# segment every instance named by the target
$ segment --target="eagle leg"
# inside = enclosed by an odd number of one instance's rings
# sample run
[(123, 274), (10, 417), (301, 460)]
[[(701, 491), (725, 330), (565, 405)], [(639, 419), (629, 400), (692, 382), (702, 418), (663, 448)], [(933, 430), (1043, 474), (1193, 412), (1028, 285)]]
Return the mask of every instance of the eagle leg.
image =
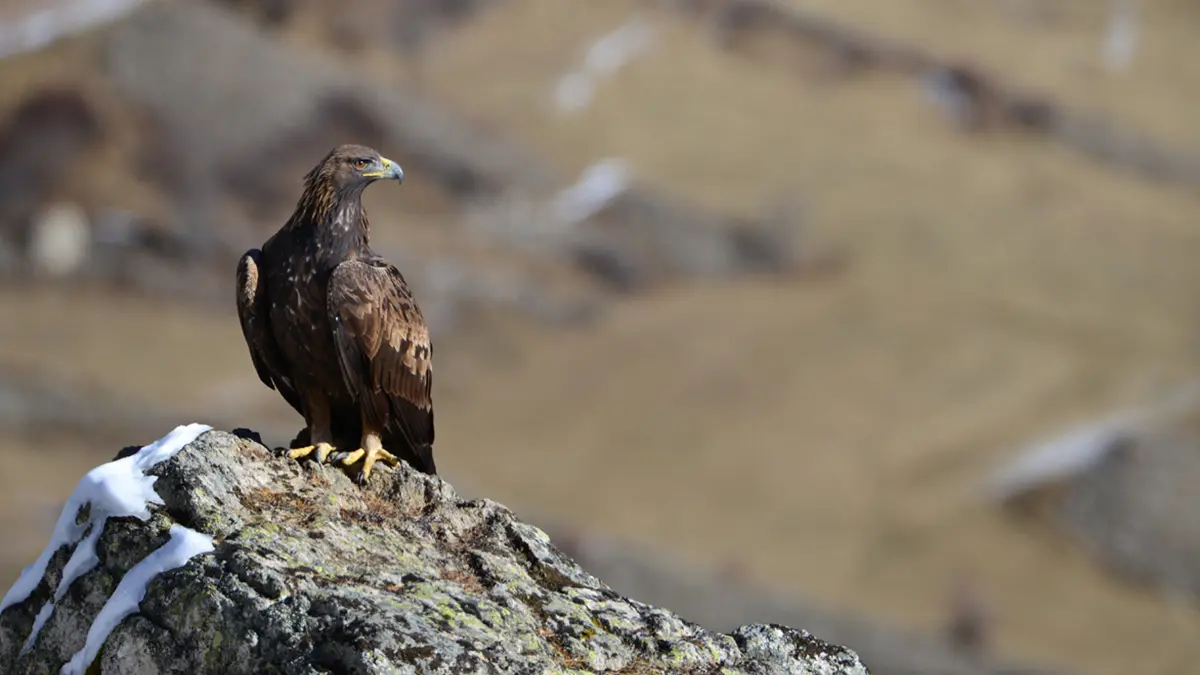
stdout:
[(315, 453), (318, 464), (324, 464), (328, 455), (336, 450), (332, 443), (333, 437), (331, 432), (330, 415), (327, 402), (324, 398), (318, 395), (312, 395), (310, 391), (309, 402), (309, 413), (307, 417), (309, 436), (309, 445), (289, 450), (286, 456), (290, 459), (299, 459)]
[(400, 460), (395, 456), (383, 448), (379, 434), (374, 432), (363, 433), (361, 447), (348, 453), (340, 460), (343, 465), (348, 467), (362, 460), (362, 467), (358, 482), (365, 484), (369, 477), (376, 462), (381, 461), (393, 467), (398, 465)]
[(287, 454), (289, 459), (300, 459), (316, 452), (316, 462), (324, 464), (329, 453), (335, 451), (334, 446), (326, 442), (320, 442), (316, 444), (289, 450)]

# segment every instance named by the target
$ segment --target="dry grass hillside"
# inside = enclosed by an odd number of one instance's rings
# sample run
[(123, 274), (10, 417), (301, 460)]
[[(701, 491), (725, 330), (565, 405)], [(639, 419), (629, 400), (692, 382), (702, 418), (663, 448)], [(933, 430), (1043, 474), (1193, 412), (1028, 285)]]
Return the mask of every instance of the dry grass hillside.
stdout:
[[(592, 323), (552, 327), (506, 311), (475, 313), (445, 332), (438, 347), (438, 465), (449, 480), (473, 492), (715, 566), (735, 562), (754, 580), (917, 631), (940, 631), (956, 579), (979, 589), (996, 615), (994, 652), (1005, 657), (1098, 675), (1184, 675), (1200, 661), (1200, 612), (1108, 572), (1053, 530), (1003, 514), (979, 490), (989, 473), (1026, 442), (1194, 379), (1199, 366), (1200, 192), (1095, 160), (1047, 138), (1008, 131), (967, 134), (945, 122), (912, 78), (882, 68), (848, 75), (831, 72), (822, 51), (762, 48), (754, 56), (721, 49), (709, 28), (662, 3), (570, 0), (503, 0), (438, 27), (416, 55), (377, 38), (375, 23), (334, 25), (314, 0), (264, 36), (353, 68), (380, 90), (409, 86), (479, 127), (512, 140), (570, 179), (600, 157), (622, 157), (649, 189), (723, 217), (755, 217), (783, 198), (797, 205), (806, 241), (848, 252), (845, 269), (828, 277), (674, 281), (614, 301)], [(1119, 123), (1180, 152), (1200, 152), (1195, 110), (1200, 109), (1200, 5), (1179, 0), (1141, 2), (1141, 45), (1128, 72), (1108, 73), (1099, 58), (1110, 3), (955, 0), (796, 0), (793, 5), (949, 59), (971, 62), (1015, 87), (1040, 92), (1066, 107)], [(59, 283), (0, 288), (0, 363), (72, 388), (93, 385), (129, 408), (223, 424), (259, 427), (280, 444), (299, 422), (254, 376), (230, 306), (200, 307), (99, 286)], [(10, 578), (41, 544), (53, 509), (84, 469), (115, 451), (71, 436), (0, 430), (0, 527), (6, 541), (0, 578)], [(483, 266), (523, 267), (492, 246), (472, 244), (462, 211), (417, 175), (413, 188), (380, 187), (367, 204), (396, 251), (438, 251)], [(580, 64), (590, 43), (638, 13), (653, 36), (645, 53), (597, 84), (592, 104), (569, 116), (553, 106), (557, 79)], [(86, 48), (87, 36), (0, 65), (0, 102), (6, 109), (38, 81), (68, 77), (108, 92), (72, 51)], [(136, 124), (125, 122), (108, 148), (109, 180), (151, 212), (162, 198), (132, 175), (119, 152), (142, 143)], [(558, 268), (537, 284), (583, 283)], [(260, 238), (286, 214), (286, 203), (250, 236)], [(308, 161), (289, 157), (288, 176)]]

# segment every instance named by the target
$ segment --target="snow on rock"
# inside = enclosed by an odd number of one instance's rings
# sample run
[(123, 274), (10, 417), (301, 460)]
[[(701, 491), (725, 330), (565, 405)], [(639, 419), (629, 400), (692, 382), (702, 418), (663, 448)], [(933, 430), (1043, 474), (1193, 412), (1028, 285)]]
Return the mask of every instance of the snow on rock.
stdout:
[(1139, 39), (1139, 9), (1137, 0), (1115, 0), (1111, 9), (1109, 23), (1103, 49), (1104, 64), (1110, 72), (1123, 73), (1129, 70), (1137, 50)]
[(48, 5), (24, 13), (18, 17), (5, 17), (5, 21), (0, 21), (0, 58), (43, 48), (63, 37), (115, 20), (142, 4), (146, 0), (71, 0), (67, 2), (44, 3)]
[(1021, 452), (1018, 458), (995, 474), (990, 481), (990, 492), (993, 497), (1003, 501), (1042, 485), (1071, 478), (1084, 472), (1099, 463), (1129, 432), (1132, 418), (1123, 415), (1089, 425), (1083, 425), (1051, 439), (1037, 443)]
[(559, 81), (555, 89), (555, 98), (556, 104), (561, 111), (572, 112), (582, 109), (590, 103), (594, 95), (595, 87), (593, 79), (589, 73), (576, 71), (566, 74)]
[[(27, 599), (38, 586), (54, 553), (62, 547), (78, 544), (63, 571), (62, 578), (51, 600), (42, 607), (23, 651), (32, 646), (41, 628), (53, 613), (54, 604), (60, 600), (74, 581), (97, 565), (96, 544), (109, 517), (135, 517), (144, 521), (150, 518), (149, 504), (162, 505), (162, 500), (153, 488), (156, 477), (145, 475), (145, 471), (173, 456), (212, 427), (194, 423), (178, 427), (161, 439), (124, 458), (104, 464), (92, 470), (82, 478), (64, 506), (48, 544), (34, 563), (24, 569), (18, 579), (0, 602), (0, 612)], [(178, 534), (172, 529), (172, 541), (162, 547), (171, 550), (163, 556), (177, 556), (181, 546), (197, 547), (194, 537), (176, 545), (175, 537), (188, 537), (187, 533)], [(153, 564), (165, 564), (175, 557), (163, 557)], [(87, 516), (85, 522), (79, 522), (82, 510)], [(124, 587), (124, 580), (117, 590), (116, 598)], [(87, 645), (93, 645), (90, 633)]]
[(46, 602), (36, 616), (31, 632), (21, 649), (19, 654), (24, 655), (32, 647), (38, 635), (53, 612), (54, 606), (54, 602)]
[(1072, 479), (1099, 465), (1122, 441), (1133, 437), (1149, 428), (1166, 422), (1176, 416), (1194, 412), (1200, 405), (1200, 382), (1189, 382), (1150, 405), (1121, 411), (1094, 422), (1080, 425), (1052, 438), (1034, 443), (1020, 451), (1017, 457), (995, 472), (989, 477), (986, 491), (993, 500), (1006, 501), (1041, 487)]
[(652, 29), (650, 23), (641, 16), (635, 16), (615, 30), (595, 41), (588, 50), (582, 69), (564, 75), (559, 81), (555, 91), (555, 102), (561, 112), (568, 113), (575, 112), (585, 107), (591, 102), (597, 80), (611, 75), (651, 47)]
[(45, 276), (57, 277), (66, 276), (79, 269), (86, 260), (91, 243), (90, 225), (87, 215), (79, 205), (72, 203), (56, 203), (48, 206), (35, 216), (30, 224), (29, 256), (36, 270)]
[(584, 170), (576, 184), (561, 191), (555, 199), (553, 209), (557, 220), (570, 225), (583, 221), (601, 210), (604, 206), (627, 190), (630, 183), (630, 171), (626, 162), (615, 157), (595, 162)]
[(110, 633), (124, 618), (137, 611), (150, 581), (159, 574), (180, 567), (194, 556), (214, 551), (213, 538), (177, 524), (170, 528), (171, 539), (136, 565), (126, 573), (93, 622), (88, 632), (85, 644), (60, 671), (62, 675), (82, 675), (95, 658)]

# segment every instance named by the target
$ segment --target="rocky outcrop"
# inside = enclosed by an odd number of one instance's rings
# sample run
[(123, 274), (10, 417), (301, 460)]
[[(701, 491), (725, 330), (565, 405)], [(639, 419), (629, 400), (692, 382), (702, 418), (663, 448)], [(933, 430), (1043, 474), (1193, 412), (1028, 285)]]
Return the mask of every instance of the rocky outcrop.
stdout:
[(653, 604), (667, 606), (707, 628), (723, 632), (748, 620), (802, 626), (829, 640), (851, 646), (870, 667), (873, 675), (1083, 675), (1083, 671), (1015, 661), (989, 649), (990, 626), (983, 625), (983, 649), (951, 639), (951, 635), (910, 630), (873, 617), (848, 612), (796, 593), (764, 585), (737, 573), (736, 569), (706, 568), (687, 563), (654, 549), (596, 533), (581, 532), (567, 524), (525, 514), (537, 522), (568, 555), (619, 592)]
[(1143, 432), (1133, 435), (1063, 486), (1054, 513), (1054, 520), (1100, 564), (1128, 578), (1195, 605), (1200, 601), (1200, 492), (1195, 488), (1200, 480), (1200, 446), (1194, 429), (1178, 428)]
[[(104, 500), (80, 498), (99, 489), (91, 473), (68, 503), (52, 541), (67, 542), (35, 563), (10, 594), (0, 615), (0, 673), (57, 673), (66, 663), (90, 673), (777, 673), (864, 674), (868, 672), (853, 651), (823, 642), (801, 630), (775, 625), (746, 625), (727, 634), (713, 633), (668, 611), (621, 596), (560, 552), (544, 533), (491, 500), (461, 500), (445, 481), (408, 470), (379, 471), (363, 489), (338, 470), (282, 460), (251, 437), (209, 430), (173, 454), (155, 446), (123, 453), (134, 464), (126, 484), (153, 488), (145, 503), (131, 502), (127, 489), (109, 495), (117, 506), (94, 512)], [(94, 566), (79, 565), (78, 549), (95, 544)]]

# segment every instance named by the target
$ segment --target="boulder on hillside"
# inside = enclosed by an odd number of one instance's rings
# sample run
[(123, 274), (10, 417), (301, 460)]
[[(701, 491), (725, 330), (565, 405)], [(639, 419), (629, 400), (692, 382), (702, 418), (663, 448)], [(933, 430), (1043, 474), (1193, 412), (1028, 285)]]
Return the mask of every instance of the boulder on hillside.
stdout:
[(726, 634), (713, 633), (672, 613), (619, 595), (559, 551), (542, 531), (517, 519), (507, 508), (489, 500), (462, 500), (444, 480), (401, 468), (378, 471), (363, 489), (340, 470), (282, 459), (244, 433), (236, 435), (191, 424), (142, 449), (132, 448), (88, 474), (68, 501), (45, 553), (29, 567), (0, 603), (0, 674), (83, 673), (121, 674), (214, 673), (796, 673), (861, 675), (868, 672), (854, 652), (822, 641), (801, 630), (775, 625), (747, 625)]

